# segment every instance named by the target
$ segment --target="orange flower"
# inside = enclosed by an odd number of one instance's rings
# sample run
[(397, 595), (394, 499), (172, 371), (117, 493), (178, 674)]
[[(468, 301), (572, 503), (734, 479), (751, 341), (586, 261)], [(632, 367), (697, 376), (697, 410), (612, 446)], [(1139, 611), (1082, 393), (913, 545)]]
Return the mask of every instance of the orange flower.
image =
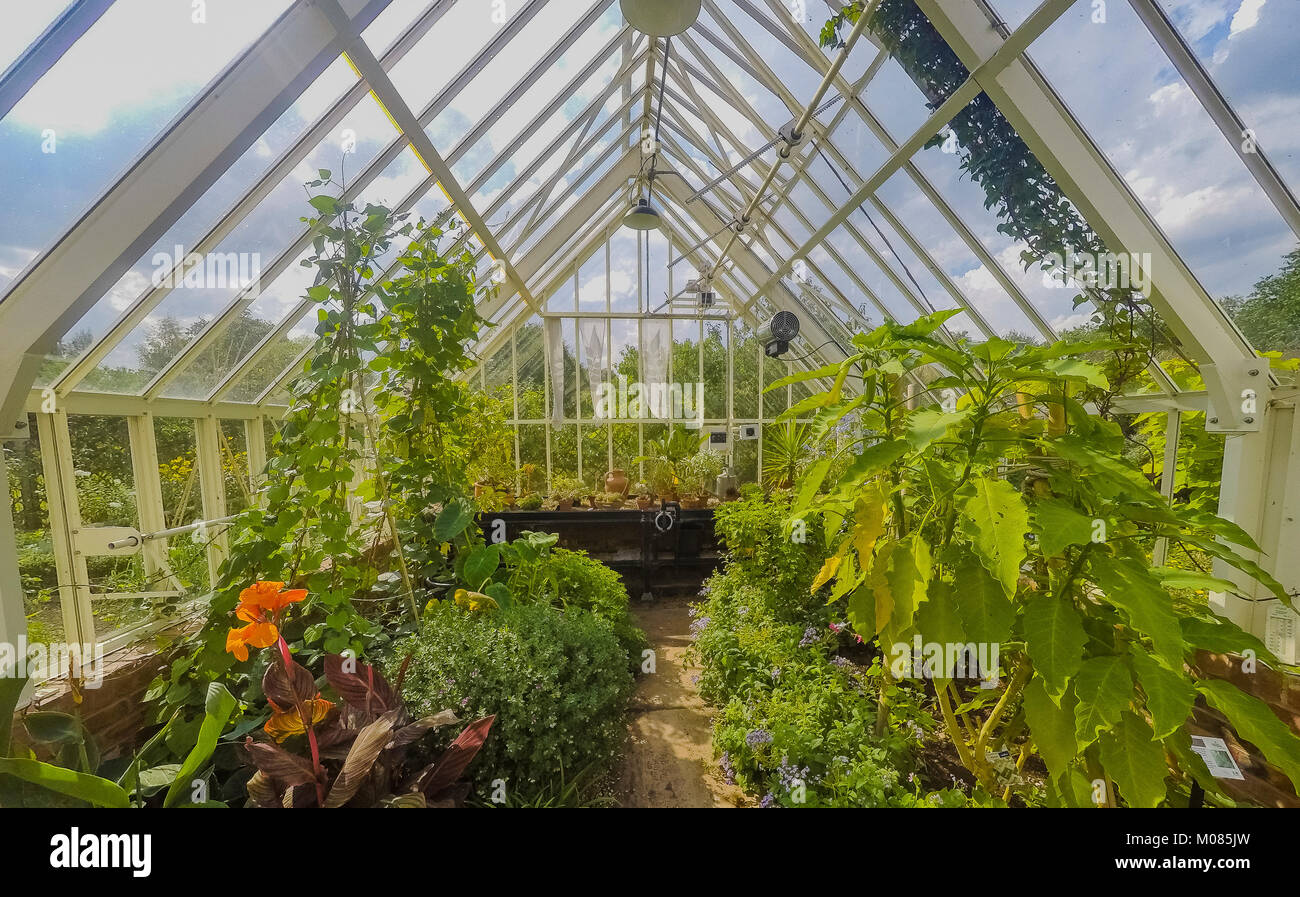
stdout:
[(268, 647), (275, 644), (279, 637), (278, 629), (274, 624), (265, 622), (253, 622), (241, 628), (232, 628), (228, 633), (225, 650), (234, 655), (240, 662), (247, 661), (249, 654), (248, 645), (258, 648)]
[(248, 660), (248, 645), (259, 648), (273, 646), (279, 638), (278, 621), (283, 612), (290, 604), (304, 600), (308, 593), (306, 589), (285, 590), (283, 582), (259, 581), (242, 591), (236, 611), (236, 617), (250, 625), (233, 629), (227, 635), (226, 650), (242, 662)]
[[(306, 732), (299, 710), (295, 707), (285, 711), (268, 699), (274, 712), (264, 726), (264, 731), (278, 743), (282, 742), (289, 736)], [(333, 703), (321, 697), (319, 693), (310, 703), (313, 726), (323, 720), (333, 708)]]
[(284, 590), (284, 582), (260, 581), (241, 591), (239, 606), (236, 612), (239, 618), (249, 622), (266, 620), (267, 616), (280, 613), (290, 604), (304, 600), (307, 595), (306, 589)]

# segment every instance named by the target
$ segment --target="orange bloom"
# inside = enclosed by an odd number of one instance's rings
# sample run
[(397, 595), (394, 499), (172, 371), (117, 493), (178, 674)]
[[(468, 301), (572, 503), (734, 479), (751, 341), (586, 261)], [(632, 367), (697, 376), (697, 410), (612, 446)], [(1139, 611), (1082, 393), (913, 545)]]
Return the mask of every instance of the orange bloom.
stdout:
[[(264, 726), (264, 731), (278, 743), (282, 742), (291, 735), (303, 734), (306, 730), (297, 707), (285, 711), (268, 699), (274, 712)], [(313, 726), (323, 720), (333, 708), (333, 703), (320, 697), (319, 693), (310, 703)]]
[(240, 661), (246, 661), (249, 655), (248, 650), (249, 645), (258, 648), (268, 647), (275, 644), (279, 637), (278, 629), (274, 624), (265, 622), (253, 622), (241, 628), (232, 628), (228, 633), (225, 650), (233, 654)]
[(307, 595), (306, 589), (284, 590), (284, 582), (260, 581), (241, 591), (239, 605), (236, 612), (239, 618), (249, 622), (265, 620), (268, 616), (280, 613), (290, 604), (304, 600)]
[(225, 650), (242, 662), (248, 660), (248, 647), (264, 648), (274, 645), (279, 637), (278, 623), (280, 615), (290, 604), (304, 600), (308, 593), (306, 589), (285, 590), (283, 582), (259, 581), (242, 591), (236, 611), (237, 618), (249, 624), (241, 628), (232, 628), (228, 634)]

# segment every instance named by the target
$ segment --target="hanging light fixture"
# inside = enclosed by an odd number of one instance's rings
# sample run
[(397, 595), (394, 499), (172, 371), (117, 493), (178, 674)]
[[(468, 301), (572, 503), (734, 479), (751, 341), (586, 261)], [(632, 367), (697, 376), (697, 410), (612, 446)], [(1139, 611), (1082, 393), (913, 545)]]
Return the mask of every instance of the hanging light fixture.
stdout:
[(623, 218), (623, 225), (636, 230), (647, 231), (660, 229), (662, 220), (660, 214), (650, 202), (648, 198), (640, 196)]
[(619, 0), (625, 20), (637, 30), (653, 37), (667, 37), (683, 33), (695, 23), (701, 10), (702, 0)]

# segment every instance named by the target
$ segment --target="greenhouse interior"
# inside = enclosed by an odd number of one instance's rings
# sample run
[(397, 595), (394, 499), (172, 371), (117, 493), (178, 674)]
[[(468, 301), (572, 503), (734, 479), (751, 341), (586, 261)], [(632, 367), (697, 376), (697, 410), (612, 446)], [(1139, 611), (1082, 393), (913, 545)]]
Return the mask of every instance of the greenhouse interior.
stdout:
[(0, 223), (0, 437), (8, 500), (0, 509), (0, 807), (92, 808), (534, 807), (1217, 808), (1300, 806), (1300, 551), (1300, 67), (1300, 3), (1274, 0), (38, 0), (5, 6), (0, 34), (0, 178), (11, 210)]

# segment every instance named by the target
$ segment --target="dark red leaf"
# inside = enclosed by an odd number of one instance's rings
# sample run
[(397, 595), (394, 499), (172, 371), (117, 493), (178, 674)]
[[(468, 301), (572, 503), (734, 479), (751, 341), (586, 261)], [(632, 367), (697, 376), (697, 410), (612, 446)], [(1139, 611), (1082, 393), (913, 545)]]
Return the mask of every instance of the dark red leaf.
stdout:
[(255, 741), (250, 737), (245, 740), (245, 747), (258, 770), (280, 789), (298, 785), (315, 783), (315, 774), (310, 761), (290, 753), (272, 743)]
[(495, 714), (479, 720), (466, 727), (444, 753), (440, 759), (421, 777), (417, 790), (428, 796), (434, 795), (449, 787), (459, 779), (484, 743), (495, 719)]
[(281, 663), (273, 662), (267, 667), (263, 679), (263, 691), (267, 698), (282, 711), (289, 710), (300, 703), (313, 700), (319, 692), (311, 672), (295, 662), (291, 663), (287, 677)]
[(396, 708), (397, 704), (395, 693), (380, 673), (371, 666), (354, 658), (336, 654), (325, 656), (325, 673), (327, 681), (348, 705), (368, 715), (377, 715)]

